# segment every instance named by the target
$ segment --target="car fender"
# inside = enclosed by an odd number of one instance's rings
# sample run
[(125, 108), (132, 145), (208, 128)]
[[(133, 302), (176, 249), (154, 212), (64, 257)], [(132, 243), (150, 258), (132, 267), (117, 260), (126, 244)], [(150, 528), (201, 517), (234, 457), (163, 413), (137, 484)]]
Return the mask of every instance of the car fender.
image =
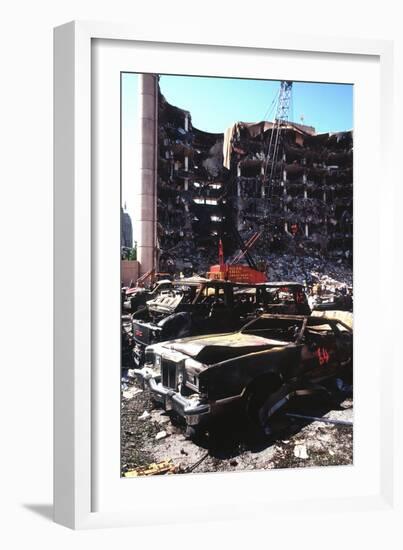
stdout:
[(258, 378), (268, 374), (274, 374), (280, 377), (284, 380), (290, 379), (298, 371), (300, 364), (300, 346), (291, 345), (284, 348), (275, 348), (258, 352), (252, 353), (225, 361), (209, 367), (200, 374), (200, 385), (207, 388), (209, 399), (221, 399), (235, 395), (239, 395), (251, 384)]

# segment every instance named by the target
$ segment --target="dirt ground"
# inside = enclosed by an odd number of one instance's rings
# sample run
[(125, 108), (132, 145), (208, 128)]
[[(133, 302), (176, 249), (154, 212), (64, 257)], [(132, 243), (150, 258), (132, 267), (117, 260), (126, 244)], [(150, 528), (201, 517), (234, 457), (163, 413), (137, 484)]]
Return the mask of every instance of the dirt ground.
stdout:
[[(278, 439), (257, 438), (248, 433), (245, 426), (238, 422), (236, 426), (222, 425), (217, 434), (198, 441), (193, 441), (185, 437), (185, 429), (165, 412), (154, 405), (148, 389), (143, 390), (133, 379), (126, 379), (123, 385), (121, 408), (121, 469), (122, 475), (139, 467), (170, 460), (177, 473), (231, 471), (319, 466), (348, 465), (353, 464), (353, 427), (349, 425), (336, 425), (319, 421), (289, 417), (289, 424)], [(303, 410), (294, 410), (293, 413), (344, 421), (348, 423), (353, 421), (353, 400), (350, 396), (345, 398), (332, 410), (321, 408), (314, 404), (307, 408), (306, 402)]]

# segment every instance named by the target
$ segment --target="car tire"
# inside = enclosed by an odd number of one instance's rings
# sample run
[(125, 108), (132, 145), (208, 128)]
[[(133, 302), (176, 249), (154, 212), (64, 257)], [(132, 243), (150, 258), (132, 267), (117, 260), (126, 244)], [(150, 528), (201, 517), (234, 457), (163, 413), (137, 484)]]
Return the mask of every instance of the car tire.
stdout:
[(185, 433), (185, 439), (190, 440), (196, 443), (204, 442), (206, 438), (206, 430), (198, 426), (186, 426)]
[(258, 381), (251, 386), (246, 392), (244, 400), (246, 417), (248, 422), (248, 430), (259, 436), (272, 436), (278, 433), (286, 427), (287, 421), (282, 410), (276, 413), (269, 418), (262, 420), (267, 403), (273, 393), (278, 390), (281, 384), (279, 380), (270, 379)]

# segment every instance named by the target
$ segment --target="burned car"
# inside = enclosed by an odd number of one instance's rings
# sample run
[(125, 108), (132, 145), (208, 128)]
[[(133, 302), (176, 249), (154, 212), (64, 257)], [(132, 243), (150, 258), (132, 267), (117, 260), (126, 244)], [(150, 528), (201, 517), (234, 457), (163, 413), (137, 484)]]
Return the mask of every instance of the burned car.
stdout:
[(146, 302), (153, 299), (161, 293), (171, 288), (172, 286), (172, 281), (168, 279), (163, 279), (156, 282), (149, 288), (137, 286), (135, 287), (125, 289), (123, 300), (122, 309), (134, 313), (145, 306)]
[(296, 282), (267, 282), (265, 283), (260, 283), (249, 289), (240, 291), (244, 295), (242, 299), (245, 300), (247, 296), (252, 297), (252, 302), (256, 303), (262, 308), (264, 312), (275, 314), (284, 314), (309, 315), (311, 311), (303, 285)]
[(295, 283), (262, 283), (258, 284), (238, 283), (194, 277), (173, 281), (172, 288), (160, 294), (153, 300), (148, 301), (145, 308), (132, 315), (132, 331), (134, 343), (133, 354), (135, 364), (140, 367), (143, 363), (145, 347), (153, 343), (194, 335), (218, 333), (225, 331), (235, 331), (247, 322), (264, 312), (273, 310), (284, 313), (311, 313), (302, 285)]
[(275, 315), (264, 314), (258, 318), (249, 322), (238, 332), (181, 339), (148, 346), (145, 353), (145, 366), (135, 372), (151, 390), (154, 400), (183, 419), (188, 427), (195, 429), (203, 429), (212, 424), (212, 420), (221, 416), (236, 418), (239, 412), (263, 433), (272, 434), (275, 421), (294, 397), (312, 395), (331, 396), (333, 386), (337, 387), (341, 381), (351, 381), (353, 338), (352, 328), (336, 317)]
[(336, 310), (353, 312), (353, 298), (351, 292), (343, 292), (336, 290), (336, 292), (332, 294), (327, 294), (320, 296), (315, 296), (312, 300), (312, 309), (314, 310), (321, 311)]

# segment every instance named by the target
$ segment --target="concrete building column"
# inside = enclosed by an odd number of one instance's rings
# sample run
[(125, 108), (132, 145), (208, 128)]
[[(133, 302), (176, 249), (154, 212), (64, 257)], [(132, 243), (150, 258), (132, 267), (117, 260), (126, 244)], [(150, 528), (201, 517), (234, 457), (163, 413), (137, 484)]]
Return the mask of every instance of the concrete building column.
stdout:
[[(287, 198), (287, 188), (285, 182), (282, 182), (283, 190), (283, 207), (284, 217), (286, 217), (287, 209), (286, 196)], [(284, 231), (287, 233), (289, 233), (288, 226), (288, 222), (286, 221), (284, 221)]]
[[(241, 197), (241, 183), (238, 179), (237, 184), (237, 210), (236, 219), (237, 231), (241, 231), (243, 227), (243, 218), (241, 218), (241, 214), (243, 210), (243, 200)], [(237, 178), (240, 178), (242, 173), (241, 165), (239, 162), (237, 165)]]
[(265, 165), (262, 161), (260, 173), (262, 177), (261, 182), (262, 180), (261, 193), (261, 198), (265, 198), (265, 190), (264, 179), (265, 169)]
[(136, 199), (137, 209), (134, 222), (137, 243), (137, 257), (140, 264), (140, 276), (156, 267), (157, 240), (156, 235), (157, 200), (157, 134), (158, 110), (157, 76), (152, 74), (140, 74), (138, 88), (138, 128), (137, 161)]

